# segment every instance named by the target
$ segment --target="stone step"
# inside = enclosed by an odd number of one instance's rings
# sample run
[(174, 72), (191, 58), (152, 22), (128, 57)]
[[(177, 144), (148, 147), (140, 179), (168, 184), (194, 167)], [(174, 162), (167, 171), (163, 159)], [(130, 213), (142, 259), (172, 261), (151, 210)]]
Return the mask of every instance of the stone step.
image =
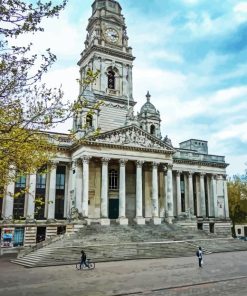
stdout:
[[(153, 258), (169, 257), (192, 256), (195, 252), (194, 246), (188, 243), (184, 242), (175, 243), (171, 242), (169, 243), (158, 243), (132, 244), (118, 245), (120, 244), (112, 245), (107, 245), (89, 246), (84, 249), (88, 257), (92, 258), (94, 262), (113, 261), (117, 260)], [(43, 257), (39, 257), (34, 260), (33, 257), (28, 256), (12, 261), (19, 264), (23, 263), (24, 266), (31, 267), (65, 264), (74, 264), (80, 260), (80, 255), (81, 247), (59, 248), (58, 247), (49, 250), (48, 254), (43, 254)]]
[(166, 224), (156, 225), (149, 224), (144, 226), (136, 225), (121, 226), (117, 225), (104, 226), (96, 225), (83, 226), (74, 234), (66, 235), (61, 239), (55, 241), (41, 249), (27, 255), (19, 258), (13, 262), (29, 267), (45, 266), (67, 264), (74, 264), (80, 260), (80, 255), (81, 249), (84, 249), (88, 257), (95, 262), (145, 258), (162, 258), (191, 256), (195, 256), (197, 247), (201, 246), (205, 254), (214, 252), (242, 250), (247, 250), (247, 243), (230, 239), (215, 239), (213, 236), (202, 231), (187, 229), (178, 225), (170, 225)]

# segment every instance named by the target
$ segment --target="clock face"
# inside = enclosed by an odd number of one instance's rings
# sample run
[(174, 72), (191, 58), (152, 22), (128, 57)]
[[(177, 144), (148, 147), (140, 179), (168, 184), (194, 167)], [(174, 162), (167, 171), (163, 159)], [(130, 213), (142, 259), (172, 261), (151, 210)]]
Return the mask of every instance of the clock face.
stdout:
[(119, 38), (118, 34), (116, 30), (112, 28), (108, 28), (107, 30), (106, 28), (105, 35), (108, 41), (113, 42), (111, 43), (115, 43), (117, 42)]

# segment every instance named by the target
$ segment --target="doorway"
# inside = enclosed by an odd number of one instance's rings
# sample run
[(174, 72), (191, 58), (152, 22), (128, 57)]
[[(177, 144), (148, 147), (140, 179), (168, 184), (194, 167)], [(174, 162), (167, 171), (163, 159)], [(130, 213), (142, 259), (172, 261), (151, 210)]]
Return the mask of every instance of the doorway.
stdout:
[(38, 243), (45, 240), (46, 236), (46, 227), (37, 227), (36, 239), (36, 243)]
[(119, 216), (119, 199), (109, 199), (109, 219), (117, 219)]

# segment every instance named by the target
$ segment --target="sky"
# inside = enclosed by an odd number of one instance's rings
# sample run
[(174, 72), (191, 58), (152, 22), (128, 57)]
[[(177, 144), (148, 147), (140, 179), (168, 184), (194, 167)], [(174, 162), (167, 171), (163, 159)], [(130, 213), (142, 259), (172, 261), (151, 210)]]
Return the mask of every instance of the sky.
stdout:
[[(162, 121), (161, 128), (163, 137), (167, 135), (172, 141), (174, 147), (178, 147), (179, 143), (188, 139), (200, 139), (208, 141), (209, 154), (226, 156), (226, 162), (231, 164), (227, 169), (227, 175), (242, 174), (246, 168), (247, 156), (247, 25), (247, 0), (119, 0), (126, 21), (129, 44), (133, 49), (133, 53), (135, 57), (133, 72), (133, 93), (136, 103), (135, 112), (139, 111), (146, 100), (146, 91), (150, 91), (151, 101), (160, 112)], [(23, 36), (21, 41), (30, 40), (34, 43), (34, 49), (41, 53), (48, 47), (57, 56), (57, 60), (44, 79), (52, 86), (62, 85), (66, 98), (73, 101), (77, 98), (79, 89), (76, 80), (79, 76), (78, 60), (83, 49), (86, 35), (86, 28), (91, 12), (91, 5), (94, 0), (69, 0), (68, 5), (58, 18), (49, 19), (44, 21), (45, 32), (37, 33), (33, 36)], [(57, 131), (68, 132), (70, 126), (59, 126)]]

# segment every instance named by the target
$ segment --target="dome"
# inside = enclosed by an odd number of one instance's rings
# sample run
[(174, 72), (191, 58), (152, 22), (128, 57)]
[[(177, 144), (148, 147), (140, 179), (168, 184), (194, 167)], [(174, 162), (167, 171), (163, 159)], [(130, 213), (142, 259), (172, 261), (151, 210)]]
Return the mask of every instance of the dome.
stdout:
[(140, 114), (147, 113), (156, 115), (157, 113), (156, 109), (152, 103), (151, 104), (150, 100), (151, 95), (150, 95), (148, 90), (146, 97), (147, 98), (147, 102), (141, 107)]

